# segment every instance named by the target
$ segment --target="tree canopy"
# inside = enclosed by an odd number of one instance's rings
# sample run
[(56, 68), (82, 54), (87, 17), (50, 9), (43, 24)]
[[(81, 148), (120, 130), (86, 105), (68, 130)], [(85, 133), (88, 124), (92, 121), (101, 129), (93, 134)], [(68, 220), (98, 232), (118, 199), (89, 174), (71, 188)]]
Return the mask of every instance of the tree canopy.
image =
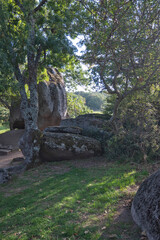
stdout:
[[(32, 162), (32, 158), (36, 157), (34, 134), (37, 129), (38, 105), (37, 82), (42, 79), (45, 74), (45, 67), (52, 66), (62, 69), (66, 76), (69, 83), (72, 82), (71, 87), (76, 85), (80, 82), (89, 82), (91, 78), (98, 84), (102, 86), (112, 97), (112, 103), (110, 107), (112, 114), (110, 121), (117, 130), (116, 120), (121, 116), (118, 112), (126, 101), (133, 101), (132, 97), (139, 93), (150, 92), (152, 86), (155, 87), (159, 84), (160, 62), (159, 52), (160, 48), (159, 40), (160, 26), (159, 20), (160, 16), (159, 2), (156, 0), (145, 0), (141, 1), (137, 0), (72, 0), (58, 0), (54, 1), (50, 0), (1, 0), (0, 5), (0, 101), (7, 107), (9, 106), (6, 100), (8, 94), (10, 96), (19, 93), (21, 97), (21, 110), (25, 123), (25, 134), (22, 148), (25, 149), (26, 162)], [(76, 48), (69, 39), (82, 36), (79, 46), (84, 44), (86, 48), (82, 56), (77, 57), (75, 54)], [(91, 76), (84, 72), (80, 64), (80, 60), (89, 65), (90, 72)]]
[(115, 0), (116, 1), (108, 0), (98, 1), (80, 0), (84, 14), (80, 24), (85, 23), (83, 44), (85, 44), (86, 48), (85, 54), (83, 56), (83, 60), (91, 65), (91, 73), (95, 82), (102, 84), (109, 94), (116, 94), (116, 99), (112, 119), (113, 121), (116, 117), (120, 102), (133, 92), (141, 90), (159, 81), (159, 73), (160, 67), (159, 50), (160, 46), (159, 41), (159, 19), (160, 15), (159, 6), (159, 2), (155, 0), (151, 1), (142, 1), (136, 0), (132, 1), (121, 0), (123, 1)]
[[(25, 130), (26, 130), (22, 147), (24, 150), (24, 154), (26, 157), (26, 164), (31, 163), (36, 154), (33, 142), (35, 142), (33, 133), (37, 128), (38, 106), (38, 102), (37, 85), (38, 75), (46, 65), (51, 65), (55, 67), (63, 66), (64, 64), (69, 62), (73, 55), (75, 49), (71, 42), (67, 37), (72, 34), (72, 23), (75, 17), (75, 7), (72, 0), (63, 1), (59, 0), (55, 1), (47, 0), (38, 1), (36, 0), (32, 1), (28, 0), (20, 1), (22, 0), (2, 0), (0, 4), (0, 32), (1, 36), (0, 41), (0, 70), (2, 78), (6, 79), (6, 83), (15, 80), (18, 82), (19, 91), (21, 96), (21, 110), (25, 123)], [(27, 94), (26, 83), (28, 86), (29, 95)]]

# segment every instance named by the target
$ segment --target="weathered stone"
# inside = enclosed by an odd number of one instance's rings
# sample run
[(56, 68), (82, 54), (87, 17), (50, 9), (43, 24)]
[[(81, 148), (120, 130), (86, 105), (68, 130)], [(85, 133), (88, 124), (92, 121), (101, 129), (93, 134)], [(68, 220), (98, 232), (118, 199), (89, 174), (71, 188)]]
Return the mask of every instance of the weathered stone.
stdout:
[(160, 170), (159, 170), (153, 174), (142, 183), (134, 198), (131, 210), (132, 216), (135, 222), (141, 227), (142, 231), (145, 231), (149, 240), (160, 240)]
[(45, 132), (42, 141), (42, 143), (40, 151), (40, 158), (44, 161), (55, 161), (73, 159), (76, 157), (79, 158), (86, 158), (94, 156), (99, 155), (102, 153), (101, 145), (100, 142), (92, 138), (90, 138), (76, 134), (64, 133), (59, 133)]
[(20, 139), (23, 135), (24, 134), (24, 130), (22, 129), (18, 129), (20, 130), (12, 130), (4, 133), (0, 135), (0, 148), (7, 149), (15, 150), (19, 149), (19, 147), (18, 143)]
[[(49, 68), (47, 70), (49, 77), (49, 81), (40, 82), (38, 85), (39, 106), (38, 121), (38, 127), (42, 130), (49, 126), (59, 126), (61, 120), (66, 118), (67, 110), (67, 100), (64, 82), (62, 75), (59, 73), (57, 69)], [(11, 107), (10, 114), (10, 129), (20, 128), (24, 128), (24, 121), (21, 115), (20, 110), (20, 99), (19, 101), (13, 102)]]
[(104, 153), (106, 139), (108, 138), (108, 132), (106, 128), (108, 125), (106, 118), (106, 116), (102, 114), (84, 114), (86, 115), (81, 115), (73, 119), (66, 119), (62, 120), (60, 126), (70, 127), (70, 126), (74, 127), (78, 127), (82, 129), (82, 135), (85, 136), (89, 137), (94, 138), (101, 142), (102, 148)]
[(12, 162), (11, 160), (11, 165), (19, 163), (24, 163), (25, 159), (22, 157), (15, 157), (17, 158), (13, 158)]
[(11, 149), (2, 149), (1, 147), (0, 152), (0, 156), (4, 156), (9, 154), (11, 151)]
[(101, 114), (84, 114), (86, 115), (81, 115), (75, 118), (67, 119), (62, 120), (60, 126), (70, 127), (70, 126), (74, 127), (78, 127), (82, 129), (82, 135), (91, 137), (96, 138), (98, 137), (98, 139), (103, 138), (105, 132), (105, 128), (107, 124), (105, 117), (105, 115)]
[(9, 181), (9, 180), (11, 177), (7, 170), (5, 169), (0, 168), (0, 184), (5, 183), (8, 181)]
[(48, 68), (47, 71), (50, 78), (50, 82), (40, 82), (38, 86), (39, 100), (39, 106), (38, 123), (38, 127), (42, 130), (49, 126), (59, 126), (62, 119), (66, 118), (67, 110), (67, 100), (65, 88), (64, 81), (61, 75), (58, 71), (58, 70), (52, 68)]
[(9, 181), (13, 175), (16, 175), (25, 171), (26, 170), (26, 166), (23, 162), (23, 164), (18, 165), (6, 168), (0, 168), (0, 184), (1, 184), (5, 183)]
[(65, 133), (78, 134), (82, 134), (82, 129), (78, 127), (64, 127), (59, 126), (55, 127), (49, 127), (44, 130), (46, 132), (50, 132), (61, 133)]
[(24, 119), (22, 117), (20, 110), (20, 99), (15, 99), (17, 100), (13, 100), (11, 104), (10, 113), (9, 119), (10, 129), (12, 130), (17, 128), (18, 129), (24, 129)]
[(81, 115), (75, 118), (66, 119), (62, 120), (60, 126), (70, 127), (69, 126), (79, 127), (83, 129), (90, 129), (92, 130), (96, 128), (99, 129), (103, 129), (105, 125), (106, 121), (105, 120), (105, 115), (101, 114), (84, 114), (86, 115)]
[(25, 129), (24, 135), (21, 138), (19, 142), (19, 146), (22, 152), (25, 157), (25, 163), (26, 163), (28, 168), (32, 167), (40, 163), (39, 154), (41, 142), (42, 136), (42, 132), (38, 129)]

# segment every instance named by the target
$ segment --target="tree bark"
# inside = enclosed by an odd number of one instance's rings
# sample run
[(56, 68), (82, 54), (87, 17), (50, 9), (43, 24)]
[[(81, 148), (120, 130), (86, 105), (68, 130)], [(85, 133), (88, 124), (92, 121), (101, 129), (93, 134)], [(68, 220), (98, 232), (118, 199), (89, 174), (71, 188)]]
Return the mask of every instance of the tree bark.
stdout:
[[(20, 147), (25, 157), (25, 164), (27, 168), (32, 166), (37, 163), (39, 162), (38, 157), (40, 145), (40, 141), (39, 141), (41, 133), (38, 129), (37, 123), (38, 115), (38, 103), (37, 80), (37, 66), (38, 60), (36, 56), (35, 55), (34, 49), (35, 43), (35, 31), (34, 18), (32, 12), (28, 17), (29, 21), (28, 28), (29, 26), (28, 41), (27, 57), (28, 65), (28, 73), (29, 75), (28, 80), (28, 84), (30, 95), (29, 97), (27, 96), (25, 88), (25, 79), (23, 75), (21, 73), (19, 68), (17, 68), (17, 71), (16, 76), (20, 84), (21, 104), (21, 112), (24, 119), (25, 125), (25, 132), (23, 136), (20, 141)], [(40, 54), (38, 52), (39, 56), (40, 58)]]

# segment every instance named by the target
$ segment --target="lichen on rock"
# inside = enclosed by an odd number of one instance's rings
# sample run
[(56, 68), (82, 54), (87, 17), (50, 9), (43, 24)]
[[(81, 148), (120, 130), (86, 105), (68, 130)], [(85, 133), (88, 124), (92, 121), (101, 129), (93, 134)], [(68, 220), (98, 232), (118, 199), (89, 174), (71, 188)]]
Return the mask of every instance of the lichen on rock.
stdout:
[(78, 135), (80, 134), (66, 133), (49, 132), (44, 131), (42, 141), (40, 152), (40, 157), (42, 160), (51, 161), (63, 160), (72, 159), (76, 157), (79, 158), (86, 158), (94, 156), (99, 155), (102, 153), (101, 145), (100, 142), (95, 139), (84, 136)]
[(135, 222), (141, 227), (142, 231), (145, 231), (149, 240), (160, 240), (160, 170), (159, 170), (153, 174), (142, 183), (135, 196), (133, 201), (131, 210), (132, 216)]

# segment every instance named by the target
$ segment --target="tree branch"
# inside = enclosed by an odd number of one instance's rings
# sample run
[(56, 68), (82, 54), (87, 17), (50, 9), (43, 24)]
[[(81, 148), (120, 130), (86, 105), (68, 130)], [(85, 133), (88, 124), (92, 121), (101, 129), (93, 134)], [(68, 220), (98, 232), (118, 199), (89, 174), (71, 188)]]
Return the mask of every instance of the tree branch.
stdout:
[(40, 10), (40, 8), (49, 0), (42, 0), (39, 4), (33, 11), (35, 13)]
[(37, 51), (37, 54), (35, 60), (35, 66), (37, 69), (38, 64), (42, 51), (42, 47), (40, 46)]
[(153, 84), (153, 82), (150, 83), (150, 80), (154, 75), (160, 67), (160, 63), (155, 69), (149, 76), (146, 80), (146, 83), (144, 85), (137, 87), (137, 84), (129, 91), (124, 94), (123, 93), (123, 98), (124, 98), (129, 95), (136, 91), (142, 90), (151, 84)]

